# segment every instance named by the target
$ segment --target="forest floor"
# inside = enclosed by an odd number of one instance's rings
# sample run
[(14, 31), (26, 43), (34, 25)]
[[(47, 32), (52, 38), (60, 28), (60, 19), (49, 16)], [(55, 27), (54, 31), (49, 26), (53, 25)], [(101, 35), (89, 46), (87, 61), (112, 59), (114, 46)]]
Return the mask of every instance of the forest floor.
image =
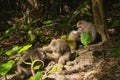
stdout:
[[(72, 61), (67, 62), (68, 64), (64, 66), (67, 71), (63, 74), (58, 74), (52, 73), (54, 74), (49, 74), (45, 77), (49, 78), (48, 77), (52, 80), (54, 79), (57, 80), (119, 80), (120, 78), (120, 58), (114, 56), (114, 57), (110, 55), (110, 50), (113, 48), (120, 48), (120, 37), (119, 30), (109, 29), (110, 41), (107, 42), (107, 43), (100, 46), (99, 46), (95, 44), (94, 46), (92, 45), (91, 44), (91, 49), (89, 50), (84, 49), (86, 48), (81, 48), (77, 50), (77, 53), (80, 55), (77, 57)], [(118, 53), (118, 55), (119, 57), (120, 51), (116, 52), (115, 50), (113, 53)], [(115, 32), (112, 31), (114, 30)], [(64, 70), (63, 71), (64, 73)]]
[[(110, 8), (114, 5), (109, 5), (107, 9), (108, 9), (106, 13), (107, 22), (111, 21), (109, 22), (111, 23), (106, 26), (113, 27), (115, 28), (108, 29), (109, 36), (110, 38), (105, 44), (101, 45), (96, 45), (95, 43), (95, 46), (91, 45), (90, 50), (89, 50), (83, 47), (85, 46), (80, 47), (80, 49), (76, 50), (76, 52), (78, 56), (73, 59), (75, 60), (71, 60), (67, 62), (59, 73), (54, 71), (50, 73), (47, 73), (57, 64), (52, 61), (44, 62), (42, 63), (45, 63), (44, 67), (39, 69), (39, 71), (43, 71), (43, 75), (41, 79), (39, 80), (120, 80), (120, 27), (119, 21), (120, 19), (120, 14), (119, 5), (118, 3), (118, 8), (117, 4), (113, 6), (117, 8)], [(20, 58), (21, 56), (14, 54), (9, 56), (5, 54), (5, 53), (13, 48), (13, 47), (18, 46), (23, 46), (27, 44), (33, 44), (33, 45), (29, 50), (27, 53), (30, 53), (36, 49), (40, 48), (50, 42), (52, 38), (60, 38), (61, 34), (64, 34), (64, 32), (69, 33), (69, 31), (66, 27), (66, 20), (62, 21), (62, 18), (59, 22), (63, 22), (62, 25), (56, 27), (56, 24), (50, 25), (50, 27), (42, 27), (43, 25), (39, 20), (32, 24), (32, 28), (28, 25), (24, 25), (25, 21), (23, 17), (20, 12), (15, 12), (7, 13), (5, 10), (5, 13), (0, 12), (0, 64), (5, 63), (10, 60), (16, 61), (12, 67), (5, 77), (4, 77), (0, 75), (0, 80), (36, 80), (31, 78), (33, 74), (33, 70), (32, 70), (30, 65), (26, 65), (24, 61), (19, 60), (19, 56)], [(30, 38), (32, 41), (34, 34), (36, 37), (35, 41), (31, 42), (30, 43)], [(41, 55), (37, 54), (37, 58)], [(30, 35), (31, 32), (33, 32), (33, 35)], [(61, 65), (58, 64), (58, 69)], [(111, 55), (110, 51), (113, 50)], [(61, 26), (65, 28), (60, 29), (62, 28), (60, 27)], [(53, 36), (51, 39), (51, 35)], [(33, 56), (31, 57), (34, 57), (34, 53)], [(57, 28), (58, 29), (53, 29), (56, 28)], [(27, 56), (26, 53), (25, 56)], [(2, 71), (1, 68), (0, 71)], [(51, 33), (53, 34), (48, 34)], [(5, 71), (7, 70), (2, 70)], [(59, 17), (58, 20), (59, 21)]]
[[(66, 73), (61, 75), (54, 73), (48, 75), (44, 75), (44, 79), (47, 78), (46, 80), (77, 80), (119, 80), (120, 78), (120, 58), (112, 57), (110, 56), (109, 51), (112, 48), (120, 48), (120, 34), (118, 29), (109, 29), (110, 41), (109, 41), (105, 44), (101, 46), (99, 46), (93, 47), (93, 49), (89, 51), (83, 52), (81, 52), (85, 50), (86, 49), (82, 48), (78, 50), (77, 49), (79, 56), (72, 61), (68, 61), (73, 65), (67, 66), (69, 65), (64, 65), (67, 71)], [(16, 34), (14, 34), (1, 41), (0, 42), (0, 46), (1, 48), (10, 49), (15, 45), (17, 45), (21, 44), (22, 41), (19, 40), (22, 39), (23, 35), (19, 36)], [(15, 78), (22, 75), (20, 74), (14, 78), (8, 79), (11, 80), (18, 80), (18, 78)], [(1, 56), (4, 57), (0, 59), (2, 61), (7, 60), (3, 58), (7, 58), (9, 57), (5, 57)], [(10, 74), (10, 72), (8, 76), (12, 75)], [(24, 80), (27, 78), (23, 78)], [(49, 67), (48, 65), (47, 67)], [(29, 73), (28, 71), (27, 73)], [(25, 75), (24, 77), (26, 77)]]

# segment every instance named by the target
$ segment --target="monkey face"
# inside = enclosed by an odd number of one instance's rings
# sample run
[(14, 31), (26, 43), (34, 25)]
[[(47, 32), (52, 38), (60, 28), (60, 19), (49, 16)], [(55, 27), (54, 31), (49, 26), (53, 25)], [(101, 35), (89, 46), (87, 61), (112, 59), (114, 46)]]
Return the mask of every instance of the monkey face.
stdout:
[(78, 21), (77, 24), (78, 32), (80, 33), (84, 31), (86, 24), (86, 22), (82, 20), (80, 21)]
[(51, 51), (55, 52), (57, 50), (57, 46), (59, 46), (59, 44), (56, 39), (53, 39), (50, 44), (49, 46), (51, 50)]
[(82, 20), (80, 21), (78, 21), (77, 24), (78, 32), (82, 32), (83, 31), (84, 21)]

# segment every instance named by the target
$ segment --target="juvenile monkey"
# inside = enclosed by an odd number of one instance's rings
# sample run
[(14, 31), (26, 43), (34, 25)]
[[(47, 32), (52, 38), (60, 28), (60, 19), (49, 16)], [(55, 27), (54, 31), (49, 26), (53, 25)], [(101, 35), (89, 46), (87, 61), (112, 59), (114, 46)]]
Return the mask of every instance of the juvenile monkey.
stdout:
[(70, 48), (67, 42), (65, 41), (67, 40), (61, 39), (53, 39), (49, 45), (45, 47), (43, 47), (43, 50), (48, 51), (52, 51), (51, 55), (50, 53), (46, 53), (47, 57), (48, 57), (54, 60), (59, 63), (63, 64), (67, 63), (65, 62), (68, 61), (70, 56), (71, 50), (70, 52)]
[(67, 42), (69, 45), (72, 53), (77, 49), (79, 48), (80, 37), (80, 33), (77, 31), (73, 30), (73, 32), (72, 30), (68, 36), (67, 41)]
[(45, 61), (43, 60), (47, 59), (45, 53), (41, 48), (39, 48), (32, 50), (24, 51), (19, 55), (17, 56), (19, 57), (17, 61), (17, 68), (18, 74), (25, 75), (25, 74), (29, 76), (30, 74), (31, 76), (31, 71), (29, 70), (28, 72), (29, 66), (26, 70), (26, 64), (23, 62), (30, 63), (31, 63), (31, 60), (38, 60)]
[(85, 33), (90, 32), (92, 33), (92, 39), (91, 43), (93, 43), (96, 39), (97, 32), (96, 31), (95, 26), (94, 28), (93, 24), (83, 20), (81, 20), (77, 22), (77, 26), (79, 34), (83, 32), (87, 32)]
[(36, 48), (36, 49), (29, 51), (24, 51), (22, 54), (24, 55), (22, 56), (24, 61), (29, 60), (32, 58), (34, 60), (43, 60), (47, 57), (45, 57), (46, 55), (44, 51), (44, 50), (41, 49), (43, 48)]

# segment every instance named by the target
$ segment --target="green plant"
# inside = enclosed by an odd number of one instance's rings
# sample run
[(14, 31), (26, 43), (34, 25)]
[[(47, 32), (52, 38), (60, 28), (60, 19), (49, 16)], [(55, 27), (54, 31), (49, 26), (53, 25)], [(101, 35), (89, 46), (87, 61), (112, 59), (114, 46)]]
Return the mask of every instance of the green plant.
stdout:
[(82, 44), (85, 46), (88, 46), (92, 40), (92, 33), (90, 32), (87, 33), (83, 32), (82, 31), (80, 39)]
[(32, 76), (28, 79), (31, 80), (40, 80), (41, 77), (42, 79), (43, 74), (42, 70), (41, 72), (39, 71), (34, 75), (36, 76)]
[(31, 46), (32, 48), (32, 44), (28, 45), (26, 45), (21, 48), (18, 52), (19, 53), (24, 52), (22, 51), (28, 50)]
[(9, 72), (12, 67), (14, 63), (14, 61), (10, 60), (6, 63), (0, 63), (0, 74), (5, 77), (8, 72)]
[[(30, 65), (31, 65), (31, 69), (32, 75), (29, 79), (30, 80), (41, 80), (39, 79), (43, 76), (43, 72), (41, 71), (37, 71), (35, 74), (35, 70), (39, 70), (39, 69), (44, 67), (44, 62), (41, 60), (33, 60), (31, 56), (31, 62), (27, 62), (23, 61), (25, 64)], [(41, 64), (37, 65), (34, 64), (37, 62), (41, 62), (42, 63), (42, 67)]]
[(0, 50), (0, 55), (4, 54), (6, 52), (2, 47)]
[(66, 40), (67, 39), (67, 35), (63, 35), (62, 34), (61, 39), (65, 39)]
[(28, 35), (31, 42), (35, 40), (35, 35), (31, 32), (33, 31), (28, 31)]
[(111, 57), (120, 57), (120, 48), (111, 48), (109, 51)]
[(5, 54), (9, 56), (15, 53), (20, 53), (24, 51), (30, 49), (28, 48), (32, 47), (31, 43), (30, 45), (20, 46), (16, 46), (11, 49), (12, 50), (6, 51), (6, 53)]
[(0, 37), (0, 41), (1, 40), (8, 37), (8, 36), (12, 34), (13, 30), (14, 29), (11, 28), (7, 29), (4, 33), (2, 37)]
[(23, 30), (28, 31), (32, 28), (30, 25), (26, 24), (22, 24), (22, 26)]
[(46, 20), (48, 21), (44, 21), (43, 24), (47, 25), (52, 23), (56, 21), (52, 20)]
[(109, 18), (107, 19), (109, 28), (116, 28), (120, 26), (120, 20), (114, 20), (111, 18)]
[(18, 52), (21, 48), (21, 46), (19, 47), (20, 46), (16, 46), (12, 48), (12, 49), (8, 51), (7, 50), (5, 54), (9, 56), (9, 55), (13, 55), (11, 54), (17, 53), (17, 50)]

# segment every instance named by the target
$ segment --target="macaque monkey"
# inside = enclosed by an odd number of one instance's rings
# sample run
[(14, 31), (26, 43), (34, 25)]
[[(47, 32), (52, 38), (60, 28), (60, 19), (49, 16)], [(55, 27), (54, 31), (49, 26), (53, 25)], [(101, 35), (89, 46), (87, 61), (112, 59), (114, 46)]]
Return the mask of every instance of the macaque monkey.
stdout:
[(65, 41), (67, 40), (61, 39), (53, 39), (49, 45), (45, 47), (43, 47), (43, 50), (48, 51), (52, 51), (51, 55), (50, 53), (46, 53), (46, 56), (54, 60), (59, 63), (63, 64), (67, 63), (65, 62), (68, 61), (70, 56), (71, 50), (70, 52), (70, 48), (67, 42)]
[(81, 20), (77, 22), (77, 26), (79, 34), (83, 32), (87, 32), (85, 33), (90, 32), (92, 33), (92, 39), (91, 43), (93, 43), (96, 39), (96, 37), (97, 33), (95, 28), (92, 23), (87, 22), (83, 20)]
[(26, 69), (24, 63), (25, 65), (24, 61), (25, 62), (29, 63), (27, 62), (31, 63), (32, 61), (30, 60), (38, 60), (45, 61), (43, 60), (47, 59), (46, 55), (44, 51), (44, 50), (41, 49), (43, 48), (38, 48), (30, 51), (29, 50), (27, 51), (23, 51), (19, 56), (20, 57), (17, 62), (17, 68), (18, 74), (24, 74), (31, 75), (31, 72)]
[(39, 48), (29, 51), (24, 51), (22, 54), (24, 55), (22, 56), (24, 61), (29, 60), (32, 58), (34, 60), (44, 60), (46, 58), (46, 54), (44, 50), (41, 49), (43, 48)]
[(80, 36), (79, 32), (74, 30), (75, 31), (71, 31), (69, 35), (68, 34), (67, 42), (69, 45), (72, 53), (77, 49), (79, 48)]

